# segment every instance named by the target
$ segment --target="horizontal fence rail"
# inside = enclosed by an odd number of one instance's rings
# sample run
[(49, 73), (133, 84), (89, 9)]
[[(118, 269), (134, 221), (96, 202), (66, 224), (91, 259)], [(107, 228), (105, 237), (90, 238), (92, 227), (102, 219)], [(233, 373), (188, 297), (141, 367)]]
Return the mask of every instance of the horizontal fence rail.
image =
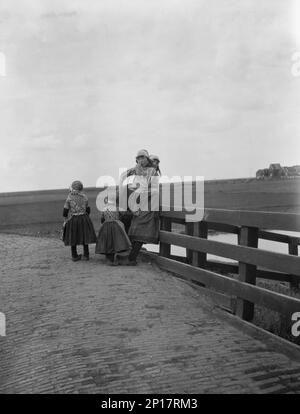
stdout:
[[(298, 257), (298, 247), (300, 243), (300, 237), (276, 233), (276, 231), (300, 232), (300, 215), (296, 214), (212, 209), (204, 209), (201, 222), (195, 222), (185, 221), (191, 211), (165, 211), (167, 207), (161, 207), (160, 247), (159, 254), (156, 258), (157, 262), (163, 269), (168, 270), (186, 279), (194, 281), (204, 287), (236, 297), (236, 306), (235, 313), (240, 317), (249, 321), (253, 320), (255, 304), (288, 315), (294, 312), (300, 312), (300, 299), (256, 286), (257, 278), (290, 283), (291, 288), (299, 290), (300, 278), (300, 257)], [(258, 247), (259, 239), (288, 244), (288, 254), (272, 252)], [(208, 239), (211, 231), (237, 234), (236, 245)], [(171, 256), (171, 245), (186, 248), (186, 257)], [(172, 227), (174, 223), (184, 225), (185, 234), (172, 231)], [(206, 259), (208, 254), (220, 257), (220, 261)], [(221, 262), (221, 257), (234, 261), (230, 263)]]
[(291, 297), (256, 286), (236, 280), (226, 276), (217, 274), (203, 269), (199, 269), (184, 263), (178, 263), (173, 260), (161, 257), (157, 259), (158, 264), (164, 269), (178, 274), (192, 281), (197, 281), (209, 288), (213, 288), (231, 295), (235, 295), (242, 298), (257, 304), (263, 306), (281, 313), (291, 313), (298, 312), (300, 308), (300, 300), (293, 297)]
[[(255, 227), (260, 229), (281, 230), (287, 231), (300, 232), (300, 214), (291, 213), (262, 212), (239, 210), (204, 209), (203, 221), (234, 226), (240, 226)], [(171, 207), (163, 206), (161, 208), (163, 216), (168, 218), (185, 220), (187, 215), (191, 215), (193, 213), (187, 210), (181, 211), (164, 211)], [(203, 210), (199, 210), (199, 213), (203, 213)]]
[(269, 269), (283, 272), (287, 272), (299, 276), (299, 283), (300, 281), (300, 258), (295, 256), (291, 256), (279, 253), (275, 253), (268, 251), (250, 247), (242, 246), (236, 246), (221, 242), (197, 238), (190, 236), (161, 231), (160, 234), (160, 242), (184, 247), (190, 250), (202, 252), (236, 260), (244, 263), (253, 264)]

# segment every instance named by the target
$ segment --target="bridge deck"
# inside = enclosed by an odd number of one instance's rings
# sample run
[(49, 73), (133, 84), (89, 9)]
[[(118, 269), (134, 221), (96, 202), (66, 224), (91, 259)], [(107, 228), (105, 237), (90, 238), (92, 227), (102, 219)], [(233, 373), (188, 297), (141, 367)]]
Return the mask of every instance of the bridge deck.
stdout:
[(212, 310), (211, 303), (196, 290), (184, 282), (154, 268), (149, 263), (142, 263), (137, 267), (109, 267), (101, 259), (91, 254), (91, 261), (74, 263), (69, 258), (69, 249), (63, 247), (61, 241), (0, 234), (1, 257), (0, 278), (0, 312), (6, 313), (7, 337), (0, 337), (0, 393), (269, 393), (300, 392), (300, 363), (269, 348), (265, 343), (251, 337), (220, 318)]

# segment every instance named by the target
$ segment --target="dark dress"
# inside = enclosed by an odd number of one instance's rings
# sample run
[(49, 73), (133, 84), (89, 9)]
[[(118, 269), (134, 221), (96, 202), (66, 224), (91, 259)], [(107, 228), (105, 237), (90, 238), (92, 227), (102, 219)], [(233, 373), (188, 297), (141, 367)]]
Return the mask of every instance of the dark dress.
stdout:
[(90, 207), (88, 205), (88, 200), (85, 194), (80, 192), (75, 191), (71, 191), (66, 200), (64, 207), (64, 217), (69, 217), (66, 222), (64, 226), (63, 233), (63, 241), (66, 246), (87, 245), (96, 242), (96, 236), (93, 224), (89, 216), (90, 211)]
[(70, 220), (68, 220), (64, 227), (63, 239), (65, 246), (85, 245), (89, 244), (96, 243), (96, 236), (94, 228), (91, 220), (88, 214), (86, 212), (85, 214), (73, 215)]
[(124, 252), (131, 250), (131, 243), (126, 233), (124, 225), (118, 218), (118, 214), (117, 213), (113, 216), (109, 213), (105, 220), (101, 226), (98, 234), (96, 246), (95, 253), (100, 254), (112, 254)]
[(132, 213), (129, 209), (127, 211), (120, 213), (120, 220), (124, 225), (126, 233), (128, 234), (129, 229), (131, 224), (133, 214)]
[(145, 212), (141, 211), (138, 216), (134, 214), (131, 221), (131, 225), (128, 234), (131, 241), (139, 241), (145, 243), (158, 244), (159, 240), (159, 212)]

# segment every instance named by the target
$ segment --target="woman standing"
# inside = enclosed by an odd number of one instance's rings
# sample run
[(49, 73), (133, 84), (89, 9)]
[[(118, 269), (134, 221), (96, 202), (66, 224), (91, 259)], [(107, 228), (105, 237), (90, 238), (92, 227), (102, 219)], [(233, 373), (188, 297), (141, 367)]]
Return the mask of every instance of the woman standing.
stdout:
[[(129, 191), (129, 196), (137, 189), (136, 184), (137, 184), (135, 178), (140, 176), (147, 175), (147, 168), (153, 167), (152, 162), (150, 158), (147, 150), (141, 150), (137, 153), (136, 160), (136, 166), (126, 171), (121, 177), (121, 181), (119, 189), (119, 195), (122, 190), (123, 185), (122, 184), (126, 178), (134, 176), (134, 181), (130, 184), (126, 185), (126, 203), (127, 203), (125, 211), (120, 211), (120, 220), (124, 223), (126, 233), (128, 234), (132, 220), (133, 214), (128, 205), (128, 189)], [(121, 196), (120, 199), (124, 199)]]
[[(133, 184), (137, 183), (139, 186), (133, 188), (133, 194), (129, 196), (135, 198), (136, 200), (142, 208), (139, 207), (137, 210), (133, 210), (129, 203), (133, 214), (130, 227), (128, 233), (130, 239), (132, 243), (132, 249), (129, 255), (127, 265), (137, 265), (136, 259), (144, 243), (158, 244), (159, 238), (159, 223), (158, 198), (159, 194), (158, 187), (158, 179), (153, 177), (158, 177), (158, 172), (153, 167), (147, 150), (140, 150), (137, 154), (136, 158), (137, 166), (129, 171), (135, 175), (136, 179)], [(146, 200), (147, 205), (141, 201)]]

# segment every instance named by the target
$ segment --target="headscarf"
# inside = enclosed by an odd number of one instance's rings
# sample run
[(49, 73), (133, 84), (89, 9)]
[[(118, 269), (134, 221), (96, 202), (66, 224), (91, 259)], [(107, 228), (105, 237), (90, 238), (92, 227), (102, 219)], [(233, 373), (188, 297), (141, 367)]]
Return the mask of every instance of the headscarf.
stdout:
[(158, 163), (157, 167), (155, 167), (157, 172), (160, 174), (158, 175), (161, 175), (161, 171), (159, 166), (160, 160), (158, 156), (153, 154), (149, 156), (149, 158), (153, 164), (153, 160), (154, 162), (155, 160), (159, 162)]
[(106, 200), (104, 207), (104, 211), (108, 211), (106, 210), (112, 211), (116, 211), (117, 207), (117, 205), (116, 200), (110, 197), (109, 196)]
[(104, 217), (105, 221), (110, 220), (118, 220), (119, 218), (119, 213), (116, 202), (116, 198), (111, 196), (112, 195), (108, 195), (105, 200), (105, 203), (102, 210), (102, 217)]
[(140, 149), (137, 153), (136, 158), (139, 158), (137, 157), (143, 156), (149, 159), (149, 154), (147, 150), (143, 149), (141, 151)]
[(79, 194), (83, 189), (83, 185), (81, 181), (77, 180), (73, 182), (70, 187), (70, 192), (73, 194)]
[(160, 160), (158, 156), (157, 155), (151, 154), (149, 157), (151, 161), (158, 160), (156, 161), (160, 162)]

